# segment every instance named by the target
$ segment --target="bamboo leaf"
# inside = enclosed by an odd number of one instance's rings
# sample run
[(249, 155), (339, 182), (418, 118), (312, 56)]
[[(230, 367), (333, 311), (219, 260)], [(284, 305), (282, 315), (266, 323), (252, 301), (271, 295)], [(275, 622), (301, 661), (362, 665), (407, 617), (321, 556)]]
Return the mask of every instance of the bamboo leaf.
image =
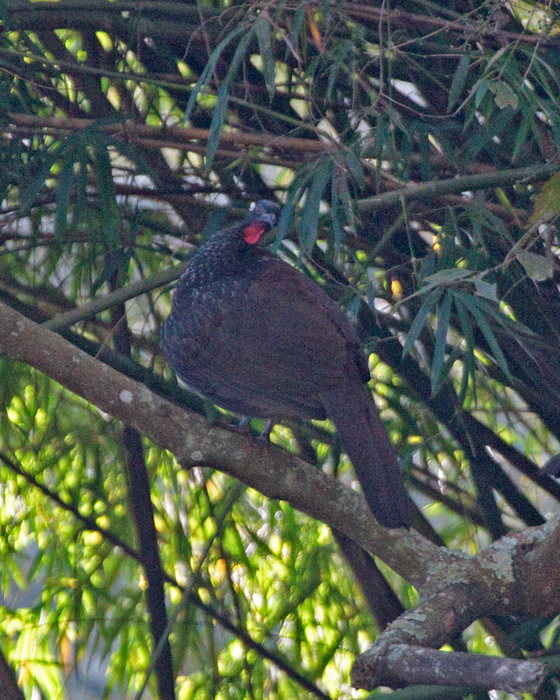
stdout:
[[(456, 292), (460, 297), (464, 305), (469, 311), (474, 318), (490, 349), (493, 357), (497, 364), (511, 382), (513, 380), (507, 362), (494, 333), (488, 323), (479, 305), (478, 304), (479, 300), (462, 291)], [(484, 301), (482, 298), (480, 301)]]
[(503, 132), (517, 114), (517, 112), (511, 108), (506, 108), (501, 110), (485, 123), (479, 126), (474, 133), (473, 137), (467, 142), (464, 157), (464, 162), (469, 162), (473, 160), (479, 152), (487, 146), (492, 140), (496, 136)]
[(352, 148), (346, 150), (345, 155), (345, 163), (357, 184), (361, 187), (365, 181), (365, 176), (360, 159), (353, 150)]
[(118, 209), (116, 203), (116, 195), (113, 178), (111, 163), (104, 136), (96, 132), (89, 134), (89, 142), (92, 147), (99, 204), (100, 217), (103, 225), (103, 240), (109, 251), (119, 246), (118, 225)]
[(476, 397), (476, 384), (474, 380), (475, 371), (474, 354), (475, 347), (473, 330), (470, 318), (460, 298), (454, 293), (454, 304), (462, 331), (466, 346), (466, 350), (464, 364), (465, 365), (458, 397), (459, 405), (463, 405), (466, 395), (469, 376), (473, 379), (472, 385)]
[(308, 194), (302, 214), (301, 225), (301, 241), (306, 251), (310, 252), (316, 240), (320, 209), (321, 200), (325, 187), (332, 175), (332, 160), (328, 157), (319, 162), (313, 174), (313, 179)]
[(270, 100), (274, 97), (276, 86), (275, 82), (276, 76), (276, 66), (275, 59), (273, 54), (271, 38), (271, 28), (269, 22), (261, 13), (255, 22), (254, 26), (259, 46), (259, 50), (261, 57), (263, 74)]
[(348, 204), (344, 199), (349, 199), (350, 195), (347, 184), (345, 172), (338, 167), (334, 176), (331, 180), (331, 215), (333, 238), (333, 259), (338, 258), (345, 235), (344, 226), (347, 220), (346, 213)]
[(42, 162), (36, 173), (23, 190), (20, 195), (20, 206), (24, 211), (30, 208), (35, 202), (40, 192), (51, 173), (51, 168), (59, 156), (60, 146), (55, 146), (54, 148), (43, 155)]
[(244, 57), (249, 44), (253, 37), (254, 24), (246, 34), (240, 41), (236, 49), (229, 69), (226, 77), (219, 89), (217, 95), (217, 102), (213, 114), (211, 124), (209, 129), (208, 144), (205, 167), (208, 172), (219, 144), (221, 131), (223, 125), (226, 118), (230, 84), (236, 75), (241, 61)]
[(425, 298), (408, 331), (402, 353), (403, 358), (408, 354), (416, 341), (419, 337), (426, 324), (427, 319), (443, 293), (443, 289), (439, 287), (427, 293)]
[(228, 84), (224, 82), (219, 88), (217, 96), (217, 102), (215, 106), (209, 131), (205, 166), (207, 172), (211, 165), (219, 144), (221, 131), (227, 113), (227, 109), (229, 94), (229, 88)]
[(551, 261), (543, 255), (539, 255), (525, 250), (519, 250), (516, 256), (519, 261), (525, 270), (529, 278), (536, 282), (540, 282), (553, 277), (554, 272), (554, 268)]
[(450, 87), (447, 108), (447, 112), (450, 112), (455, 104), (458, 100), (465, 84), (470, 65), (470, 56), (464, 52), (461, 56)]
[(74, 172), (75, 158), (73, 152), (67, 152), (57, 183), (56, 194), (55, 229), (56, 236), (62, 236), (66, 230), (67, 226), (67, 217), (70, 200), (70, 194), (74, 177)]
[(560, 173), (555, 173), (552, 177), (547, 180), (542, 187), (541, 190), (534, 200), (533, 211), (528, 223), (529, 227), (543, 221), (549, 221), (555, 217), (560, 213)]
[(208, 60), (195, 85), (191, 93), (184, 113), (183, 124), (189, 119), (197, 97), (201, 89), (206, 83), (209, 77), (213, 72), (221, 54), (225, 47), (238, 36), (247, 30), (246, 26), (239, 26), (224, 38), (211, 53)]
[(434, 351), (431, 369), (432, 374), (431, 378), (432, 394), (434, 394), (436, 386), (441, 383), (440, 378), (445, 356), (447, 332), (449, 328), (452, 297), (451, 291), (446, 291), (444, 295), (439, 308), (437, 328), (435, 340)]

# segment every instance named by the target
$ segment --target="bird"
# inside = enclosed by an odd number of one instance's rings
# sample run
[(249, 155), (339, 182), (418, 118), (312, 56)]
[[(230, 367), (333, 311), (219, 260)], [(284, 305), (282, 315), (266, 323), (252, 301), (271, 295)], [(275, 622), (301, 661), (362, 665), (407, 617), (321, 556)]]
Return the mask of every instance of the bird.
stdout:
[(376, 409), (367, 383), (370, 379), (368, 362), (354, 327), (339, 307), (318, 284), (264, 247), (265, 235), (278, 223), (281, 207), (275, 202), (259, 199), (242, 222), (217, 232), (197, 251), (176, 285), (169, 314), (162, 327), (162, 347), (167, 360), (182, 383), (224, 409), (246, 417), (272, 419), (330, 419), (334, 424), (360, 483), (367, 504), (378, 522), (388, 528), (410, 527), (408, 499), (394, 450)]

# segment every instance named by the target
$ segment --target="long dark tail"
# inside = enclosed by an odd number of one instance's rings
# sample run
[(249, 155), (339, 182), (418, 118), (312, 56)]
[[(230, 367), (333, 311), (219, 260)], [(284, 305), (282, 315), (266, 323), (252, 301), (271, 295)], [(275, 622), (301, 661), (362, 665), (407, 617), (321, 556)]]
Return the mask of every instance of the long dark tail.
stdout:
[(410, 526), (410, 517), (408, 499), (393, 447), (377, 412), (368, 388), (359, 378), (350, 376), (344, 385), (323, 393), (322, 398), (327, 413), (336, 426), (345, 449), (352, 463), (367, 502), (373, 514), (379, 523), (389, 528), (406, 527)]

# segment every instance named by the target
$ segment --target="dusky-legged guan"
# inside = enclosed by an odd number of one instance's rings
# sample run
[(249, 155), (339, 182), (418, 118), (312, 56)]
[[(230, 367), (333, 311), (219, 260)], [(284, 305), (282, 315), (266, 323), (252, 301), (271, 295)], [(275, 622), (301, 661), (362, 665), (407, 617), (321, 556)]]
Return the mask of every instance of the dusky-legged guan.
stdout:
[(263, 235), (277, 224), (280, 208), (275, 202), (258, 201), (242, 223), (217, 233), (199, 250), (180, 279), (174, 293), (171, 314), (163, 325), (162, 344), (168, 361), (183, 382), (221, 407), (241, 415), (264, 418), (332, 419), (360, 482), (367, 502), (376, 519), (386, 527), (409, 526), (409, 511), (406, 493), (393, 449), (366, 385), (370, 378), (367, 359), (360, 346), (356, 331), (340, 309), (318, 285), (259, 245)]

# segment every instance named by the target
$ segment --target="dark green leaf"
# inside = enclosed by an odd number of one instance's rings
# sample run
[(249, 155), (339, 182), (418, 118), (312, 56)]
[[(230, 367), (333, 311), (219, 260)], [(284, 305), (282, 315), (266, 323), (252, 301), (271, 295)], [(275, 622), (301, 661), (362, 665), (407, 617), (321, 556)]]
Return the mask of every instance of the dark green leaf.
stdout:
[(443, 290), (440, 286), (428, 292), (417, 314), (414, 319), (408, 332), (401, 356), (404, 358), (411, 349), (416, 341), (419, 337), (426, 324), (429, 315), (443, 294)]
[(242, 37), (236, 49), (225, 80), (220, 87), (217, 94), (217, 102), (213, 114), (208, 137), (208, 145), (205, 168), (208, 172), (219, 144), (221, 131), (227, 113), (227, 109), (229, 94), (229, 87), (234, 78), (236, 77), (239, 66), (253, 37), (254, 26), (252, 26), (248, 32)]
[(345, 163), (357, 184), (361, 187), (365, 183), (365, 178), (362, 166), (360, 159), (356, 154), (352, 148), (345, 150)]
[(346, 181), (346, 173), (338, 167), (335, 174), (331, 180), (331, 217), (333, 237), (333, 258), (336, 259), (340, 253), (341, 246), (345, 236), (344, 227), (347, 221), (346, 212), (346, 202), (344, 202), (343, 197), (349, 197), (349, 193)]
[(219, 144), (222, 127), (226, 116), (229, 94), (229, 88), (228, 84), (224, 82), (218, 90), (217, 98), (217, 102), (213, 112), (212, 119), (209, 131), (206, 158), (206, 171), (210, 168), (212, 162)]
[(246, 26), (239, 26), (226, 36), (216, 47), (211, 53), (208, 60), (195, 85), (191, 92), (183, 118), (183, 123), (189, 119), (197, 97), (201, 89), (206, 83), (208, 79), (212, 74), (223, 50), (231, 41), (244, 32), (248, 30)]
[(469, 162), (475, 158), (477, 154), (491, 142), (494, 137), (502, 133), (504, 129), (508, 126), (517, 113), (514, 109), (506, 108), (501, 110), (485, 123), (480, 125), (476, 130), (473, 136), (467, 143), (464, 157), (465, 162)]
[(276, 86), (275, 82), (276, 74), (276, 66), (275, 59), (273, 54), (271, 38), (271, 28), (269, 22), (263, 15), (259, 15), (254, 26), (259, 46), (259, 50), (263, 64), (263, 74), (269, 95), (270, 99), (274, 97)]
[(302, 214), (301, 223), (301, 241), (306, 251), (310, 252), (316, 240), (319, 217), (320, 206), (324, 189), (332, 175), (332, 168), (333, 162), (331, 158), (324, 158), (317, 166), (314, 171), (312, 180)]
[(46, 152), (42, 157), (42, 162), (35, 175), (22, 187), (22, 191), (20, 195), (20, 207), (25, 211), (34, 204), (40, 192), (50, 175), (52, 166), (56, 161), (59, 156), (59, 147), (55, 147), (50, 151)]
[(460, 297), (454, 294), (454, 303), (461, 328), (466, 345), (465, 362), (465, 367), (462, 376), (461, 384), (459, 392), (459, 405), (463, 404), (467, 392), (469, 375), (473, 380), (473, 389), (476, 393), (476, 383), (474, 382), (475, 366), (475, 353), (474, 355), (475, 347), (473, 330), (470, 318), (461, 301)]
[(70, 200), (70, 196), (74, 175), (75, 155), (80, 155), (71, 152), (67, 152), (57, 183), (56, 194), (55, 231), (56, 236), (61, 236), (65, 233), (67, 225), (67, 216)]
[(490, 81), (485, 79), (481, 81), (476, 91), (474, 101), (474, 105), (477, 110), (481, 103), (489, 88)]
[(103, 227), (103, 241), (108, 250), (113, 250), (119, 245), (118, 224), (119, 220), (115, 189), (110, 158), (108, 153), (104, 135), (92, 132), (89, 136), (89, 142), (92, 148), (99, 205), (99, 212)]
[(465, 53), (461, 55), (457, 68), (454, 73), (452, 82), (450, 87), (447, 107), (447, 111), (450, 112), (459, 98), (464, 87), (469, 70), (471, 58), (468, 54)]
[(467, 292), (459, 291), (457, 293), (464, 305), (469, 311), (474, 318), (478, 326), (490, 348), (494, 359), (499, 367), (510, 380), (513, 381), (507, 362), (494, 333), (488, 323), (486, 319), (479, 303), (485, 300), (470, 296)]
[(516, 129), (514, 145), (512, 156), (512, 163), (516, 163), (522, 148), (525, 144), (529, 133), (535, 122), (536, 118), (535, 114), (531, 110), (531, 114), (523, 113), (521, 122), (518, 128)]
[(452, 294), (450, 291), (446, 291), (439, 307), (438, 316), (438, 320), (431, 371), (431, 379), (432, 393), (435, 393), (435, 388), (440, 383), (440, 376), (444, 361), (445, 355), (447, 334), (449, 329)]

